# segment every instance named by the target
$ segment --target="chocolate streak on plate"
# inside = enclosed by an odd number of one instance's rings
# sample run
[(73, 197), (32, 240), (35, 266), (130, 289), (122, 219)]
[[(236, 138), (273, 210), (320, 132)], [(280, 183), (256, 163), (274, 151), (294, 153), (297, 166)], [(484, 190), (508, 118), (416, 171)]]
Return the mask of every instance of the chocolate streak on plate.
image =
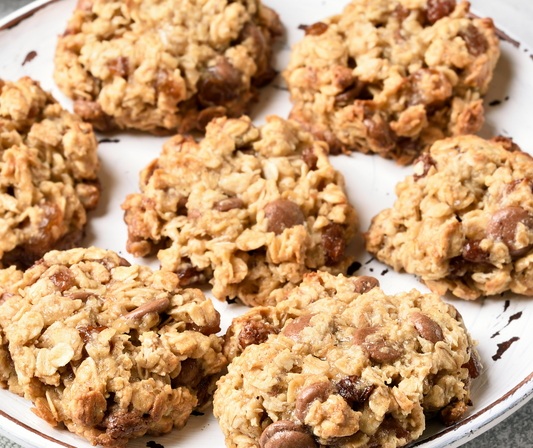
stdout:
[[(502, 40), (506, 41), (510, 43), (517, 48), (519, 48), (521, 43), (513, 39), (504, 32), (498, 28), (496, 26), (495, 28), (495, 32), (496, 36)], [(466, 17), (473, 19), (480, 19), (480, 17), (470, 12), (468, 12)]]
[[(502, 330), (508, 326), (513, 321), (518, 319), (522, 316), (522, 312), (518, 312), (510, 317), (508, 323), (502, 329)], [(498, 331), (490, 337), (493, 338), (499, 335), (501, 330)]]
[(164, 446), (154, 441), (149, 441), (148, 443), (147, 441), (146, 447), (151, 448), (165, 448)]
[(77, 448), (73, 446), (60, 441), (49, 436), (23, 423), (14, 418), (2, 411), (0, 411), (0, 415), (25, 429), (35, 434), (40, 436), (49, 441), (54, 442), (58, 444), (67, 448)]
[(373, 257), (371, 258), (367, 261), (366, 260), (365, 265), (367, 265), (376, 259)]
[(510, 305), (510, 300), (506, 300), (504, 304), (504, 311), (505, 313)]
[(23, 14), (17, 17), (0, 27), (0, 31), (4, 30), (9, 29), (17, 25), (22, 21), (27, 18), (31, 16), (39, 10), (42, 9), (52, 3), (59, 1), (60, 0), (49, 0), (49, 1)]
[(99, 144), (106, 143), (119, 143), (120, 141), (121, 140), (117, 139), (104, 138), (98, 141)]
[(504, 353), (509, 349), (512, 344), (520, 339), (519, 337), (513, 337), (508, 341), (498, 344), (498, 348), (497, 353), (491, 358), (495, 361), (499, 360)]
[(26, 63), (32, 62), (31, 61), (37, 56), (37, 52), (35, 51), (30, 51), (26, 56), (22, 64), (23, 67)]

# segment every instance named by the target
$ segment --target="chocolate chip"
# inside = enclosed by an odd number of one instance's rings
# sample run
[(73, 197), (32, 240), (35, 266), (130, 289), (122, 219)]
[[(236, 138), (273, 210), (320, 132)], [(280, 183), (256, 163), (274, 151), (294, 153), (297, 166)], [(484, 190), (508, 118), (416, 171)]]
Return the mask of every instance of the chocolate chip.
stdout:
[(530, 229), (533, 229), (533, 217), (525, 210), (521, 207), (508, 207), (498, 210), (491, 215), (487, 228), (487, 235), (494, 240), (503, 242), (508, 247), (510, 255), (514, 257), (518, 257), (523, 255), (529, 251), (530, 245), (519, 249), (515, 245), (515, 241), (518, 224), (521, 223)]
[(305, 429), (300, 425), (288, 420), (281, 420), (270, 425), (262, 432), (259, 443), (261, 448), (316, 448), (317, 446), (312, 437), (305, 433)]
[(480, 361), (475, 351), (470, 346), (470, 356), (471, 354), (469, 361), (461, 366), (462, 368), (466, 368), (468, 369), (470, 378), (474, 379), (478, 377), (479, 377), (482, 372), (482, 366)]
[(342, 107), (346, 106), (350, 104), (361, 95), (362, 92), (366, 85), (364, 82), (357, 80), (354, 81), (356, 82), (346, 89), (341, 93), (335, 96), (335, 105)]
[(440, 341), (444, 341), (444, 336), (441, 327), (433, 320), (424, 314), (417, 312), (410, 315), (410, 320), (413, 324), (419, 334), (425, 339), (435, 344)]
[(236, 197), (230, 197), (232, 198), (228, 198), (220, 200), (214, 203), (213, 209), (222, 212), (226, 212), (233, 209), (237, 209), (242, 207), (244, 202), (240, 199)]
[(177, 378), (173, 382), (173, 386), (185, 386), (189, 387), (194, 388), (198, 385), (202, 378), (201, 372), (201, 368), (197, 360), (189, 358), (181, 362), (181, 370)]
[(359, 294), (363, 294), (371, 290), (376, 287), (379, 287), (380, 285), (379, 281), (375, 278), (370, 276), (362, 276), (355, 279), (354, 284), (354, 292)]
[(317, 168), (318, 157), (316, 156), (314, 152), (313, 147), (306, 147), (302, 152), (302, 158), (303, 160), (307, 165), (311, 171), (316, 170)]
[(144, 432), (149, 425), (149, 420), (144, 418), (139, 411), (131, 411), (129, 412), (121, 410), (110, 415), (108, 419), (106, 434), (113, 439), (126, 439), (137, 433)]
[(316, 399), (322, 402), (327, 400), (332, 392), (332, 385), (328, 382), (321, 382), (312, 384), (306, 387), (298, 394), (295, 410), (295, 416), (303, 423), (309, 408)]
[(322, 22), (318, 22), (311, 25), (301, 25), (297, 28), (305, 31), (305, 35), (308, 36), (308, 35), (317, 36), (321, 35), (327, 31), (328, 27), (328, 25)]
[(471, 240), (466, 242), (463, 246), (462, 251), (462, 255), (465, 260), (475, 263), (485, 263), (490, 262), (490, 253), (484, 250), (480, 246), (481, 240)]
[(226, 57), (219, 57), (215, 66), (208, 68), (203, 76), (198, 83), (198, 98), (202, 106), (206, 107), (223, 105), (230, 102), (238, 97), (242, 88), (241, 72), (234, 67)]
[(387, 122), (379, 114), (375, 114), (372, 118), (367, 118), (363, 120), (363, 122), (367, 130), (367, 137), (370, 144), (378, 149), (378, 152), (386, 152), (392, 150), (395, 145), (394, 137)]
[(445, 17), (449, 16), (454, 10), (456, 6), (456, 0), (428, 0), (427, 7), (427, 20), (432, 24)]
[(22, 64), (23, 67), (26, 63), (32, 62), (31, 61), (37, 56), (37, 52), (35, 51), (30, 51), (26, 56)]
[(305, 217), (298, 204), (286, 199), (276, 199), (265, 206), (264, 210), (266, 218), (268, 218), (268, 232), (273, 232), (277, 235), (281, 234), (285, 229), (293, 227), (297, 225), (303, 225), (305, 222)]
[(310, 314), (302, 316), (295, 319), (284, 327), (282, 334), (296, 341), (299, 341), (301, 331), (305, 328), (310, 326), (310, 321), (315, 314)]
[(356, 330), (352, 340), (353, 343), (364, 348), (370, 358), (374, 361), (380, 363), (388, 363), (393, 362), (403, 354), (403, 349), (395, 347), (390, 343), (381, 337), (375, 338), (371, 341), (366, 341), (367, 337), (376, 333), (379, 331), (379, 327), (365, 327), (360, 329)]
[(321, 234), (322, 244), (327, 255), (326, 264), (328, 266), (334, 265), (342, 261), (345, 257), (346, 243), (344, 235), (344, 230), (341, 224), (331, 223), (323, 228)]

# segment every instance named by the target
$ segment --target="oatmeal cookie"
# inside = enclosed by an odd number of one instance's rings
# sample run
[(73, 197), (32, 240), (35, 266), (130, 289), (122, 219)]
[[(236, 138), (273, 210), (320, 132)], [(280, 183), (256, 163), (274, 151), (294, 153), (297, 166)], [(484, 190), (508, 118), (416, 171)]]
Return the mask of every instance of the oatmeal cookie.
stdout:
[(84, 120), (92, 123), (97, 130), (105, 131), (117, 128), (135, 128), (159, 134), (175, 130), (186, 132), (196, 129), (204, 130), (207, 123), (214, 117), (227, 116), (238, 117), (247, 112), (258, 95), (257, 88), (271, 81), (276, 74), (271, 65), (273, 40), (284, 31), (276, 13), (258, 0), (248, 0), (201, 2), (189, 0), (80, 0), (63, 36), (59, 37), (56, 53), (54, 79), (64, 94), (75, 100), (74, 109)]
[(0, 81), (0, 266), (15, 265), (22, 269), (29, 267), (51, 249), (68, 249), (81, 245), (87, 218), (87, 211), (96, 208), (100, 195), (100, 185), (97, 176), (100, 165), (97, 155), (97, 141), (90, 124), (82, 122), (80, 118), (63, 109), (50, 93), (43, 91), (39, 83), (25, 76), (16, 82)]
[(339, 273), (347, 271), (352, 259), (345, 256), (345, 248), (356, 232), (357, 217), (345, 194), (343, 176), (332, 167), (327, 158), (327, 143), (314, 141), (312, 135), (303, 131), (297, 123), (270, 116), (263, 127), (255, 127), (247, 116), (237, 119), (218, 118), (208, 125), (206, 137), (199, 144), (189, 137), (175, 136), (164, 145), (162, 155), (140, 173), (141, 194), (130, 194), (123, 205), (129, 234), (127, 250), (135, 256), (145, 256), (157, 250), (162, 269), (177, 272), (182, 285), (208, 280), (212, 283), (214, 296), (220, 300), (237, 297), (248, 305), (274, 304), (283, 299), (285, 293), (300, 282), (304, 273), (318, 269)]
[(317, 138), (328, 142), (333, 153), (352, 151), (375, 153), (403, 164), (409, 163), (438, 139), (472, 133), (480, 129), (484, 121), (482, 97), (486, 92), (499, 56), (499, 42), (491, 19), (473, 19), (468, 15), (469, 3), (452, 0), (353, 0), (341, 14), (305, 28), (305, 38), (293, 47), (290, 63), (284, 74), (294, 105), (290, 118), (299, 122)]
[(3, 293), (0, 311), (1, 348), (0, 353), (0, 385), (34, 402), (33, 412), (54, 427), (61, 422), (71, 431), (89, 440), (92, 444), (107, 447), (125, 447), (128, 440), (145, 434), (160, 435), (184, 426), (193, 410), (205, 408), (213, 392), (217, 375), (227, 362), (222, 353), (221, 339), (214, 334), (219, 331), (220, 316), (209, 299), (196, 289), (180, 290), (178, 275), (130, 264), (113, 252), (94, 248), (50, 252), (38, 263), (24, 273), (13, 267), (0, 272)]
[[(415, 290), (390, 296), (385, 294), (370, 277), (350, 278), (320, 272), (307, 275), (301, 285), (289, 293), (287, 301), (280, 303), (274, 308), (263, 307), (263, 318), (256, 309), (244, 315), (239, 323), (261, 324), (275, 329), (264, 342), (250, 344), (229, 364), (229, 373), (218, 381), (214, 399), (214, 412), (225, 435), (227, 448), (282, 448), (290, 446), (312, 448), (329, 446), (370, 448), (403, 446), (421, 436), (427, 419), (438, 416), (444, 424), (451, 425), (461, 419), (469, 404), (471, 379), (480, 375), (482, 367), (460, 315), (453, 306), (446, 304), (435, 294), (422, 294)], [(241, 325), (241, 336), (246, 327)], [(235, 321), (232, 329), (238, 330)]]
[(498, 137), (488, 141), (474, 136), (460, 136), (435, 143), (428, 154), (421, 156), (413, 166), (414, 174), (398, 184), (395, 190), (398, 198), (391, 209), (386, 209), (373, 218), (370, 229), (365, 235), (367, 250), (380, 260), (398, 271), (402, 270), (417, 275), (433, 292), (443, 295), (448, 289), (458, 297), (472, 301), (482, 295), (494, 295), (509, 290), (519, 294), (533, 295), (533, 158), (523, 151), (508, 138)]

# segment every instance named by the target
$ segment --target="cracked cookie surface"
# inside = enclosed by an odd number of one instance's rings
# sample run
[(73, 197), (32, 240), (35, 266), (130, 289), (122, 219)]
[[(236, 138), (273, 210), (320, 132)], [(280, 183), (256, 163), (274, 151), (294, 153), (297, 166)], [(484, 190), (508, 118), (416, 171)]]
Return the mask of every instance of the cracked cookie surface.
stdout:
[(427, 419), (437, 416), (447, 426), (461, 419), (469, 404), (471, 379), (478, 377), (482, 368), (461, 316), (453, 306), (445, 303), (435, 294), (424, 294), (414, 291), (387, 296), (372, 277), (348, 277), (321, 272), (306, 275), (301, 285), (289, 293), (287, 299), (273, 307), (258, 307), (235, 319), (226, 336), (225, 351), (233, 358), (227, 374), (218, 381), (214, 399), (214, 412), (225, 435), (227, 448), (279, 448), (289, 446), (317, 447), (322, 446), (374, 448), (403, 446), (421, 436)]
[(94, 248), (49, 252), (35, 266), (24, 272), (11, 268), (0, 271), (1, 296), (0, 315), (0, 385), (34, 402), (33, 412), (53, 426), (63, 423), (69, 430), (99, 446), (119, 448), (126, 446), (128, 440), (145, 434), (160, 435), (184, 426), (193, 410), (204, 408), (209, 402), (214, 388), (216, 376), (227, 363), (222, 351), (221, 339), (215, 335), (219, 330), (220, 317), (210, 301), (197, 289), (179, 289), (179, 280), (175, 274), (130, 264), (113, 252)]
[(342, 13), (305, 28), (306, 36), (293, 47), (290, 63), (284, 73), (294, 106), (289, 117), (299, 122), (317, 138), (328, 142), (333, 153), (352, 151), (375, 153), (403, 164), (409, 163), (434, 142), (445, 137), (475, 133), (483, 124), (483, 102), (481, 98), (486, 92), (499, 56), (499, 42), (491, 19), (473, 19), (468, 16), (469, 5), (466, 1), (456, 4), (455, 0), (353, 0)]
[(162, 269), (177, 272), (183, 285), (209, 280), (213, 286), (213, 295), (221, 300), (238, 297), (243, 303), (250, 305), (274, 304), (283, 299), (285, 293), (300, 282), (304, 273), (318, 269), (337, 273), (346, 271), (352, 259), (345, 256), (346, 246), (357, 231), (357, 217), (345, 194), (343, 177), (328, 161), (326, 143), (316, 141), (296, 123), (271, 115), (264, 126), (254, 127), (248, 117), (237, 119), (216, 119), (208, 125), (205, 139), (198, 143), (191, 138), (178, 135), (165, 143), (161, 156), (141, 172), (140, 186), (142, 193), (129, 195), (123, 205), (129, 236), (127, 250), (135, 256), (143, 256), (157, 250)]
[(42, 90), (39, 83), (26, 76), (15, 82), (0, 80), (0, 261), (3, 266), (16, 265), (23, 269), (30, 266), (48, 251), (54, 249), (68, 249), (81, 245), (87, 218), (87, 211), (97, 208), (100, 196), (100, 184), (96, 175), (101, 165), (96, 154), (98, 144), (91, 125), (81, 121), (79, 117), (64, 110), (51, 94)]
[(277, 73), (271, 66), (273, 40), (284, 32), (277, 14), (258, 0), (199, 2), (192, 0), (133, 0), (79, 0), (77, 7), (57, 45), (54, 78), (63, 93), (75, 100), (74, 109), (81, 117), (103, 131), (119, 128), (134, 128), (156, 133), (187, 132), (197, 129), (202, 130), (213, 117), (230, 116), (238, 117), (247, 112), (258, 96), (257, 88), (271, 81)]
[(442, 295), (448, 290), (460, 298), (472, 300), (482, 295), (494, 295), (509, 290), (519, 294), (533, 295), (533, 189), (533, 158), (523, 151), (508, 138), (498, 137), (488, 141), (474, 136), (462, 136), (437, 142), (413, 166), (414, 173), (396, 186), (397, 199), (392, 208), (384, 210), (374, 217), (369, 230), (364, 234), (368, 251), (398, 271), (402, 270), (417, 275), (433, 291)]

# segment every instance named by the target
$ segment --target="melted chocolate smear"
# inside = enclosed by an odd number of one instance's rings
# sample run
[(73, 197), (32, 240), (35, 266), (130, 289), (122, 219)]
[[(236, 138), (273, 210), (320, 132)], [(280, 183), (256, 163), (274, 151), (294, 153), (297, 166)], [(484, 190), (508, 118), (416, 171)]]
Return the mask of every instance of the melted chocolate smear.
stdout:
[(506, 96), (505, 99), (505, 101), (508, 101), (509, 100), (509, 96)]
[(491, 358), (495, 361), (499, 360), (505, 352), (509, 349), (512, 344), (520, 339), (519, 337), (513, 337), (508, 341), (498, 344), (498, 348), (497, 353)]
[(37, 56), (37, 52), (35, 51), (30, 51), (26, 56), (22, 64), (23, 67), (26, 63), (32, 62), (31, 61)]
[(191, 415), (196, 416), (202, 416), (206, 414), (196, 411), (192, 411)]
[(504, 304), (504, 311), (505, 313), (510, 305), (510, 300), (506, 300)]
[(499, 100), (494, 100), (489, 103), (489, 106), (497, 106), (501, 104), (502, 102)]
[[(522, 312), (518, 312), (510, 317), (508, 323), (502, 328), (506, 328), (512, 321), (517, 320), (522, 317)], [(491, 336), (491, 338), (495, 338), (494, 337), (499, 335), (501, 330)]]
[(119, 139), (115, 139), (105, 138), (98, 141), (99, 144), (106, 143), (119, 143), (120, 141)]
[(347, 273), (351, 276), (360, 269), (362, 265), (359, 262), (355, 261), (348, 267)]
[(237, 302), (237, 298), (234, 298), (232, 299), (228, 297), (226, 297), (226, 302), (229, 304), (236, 304)]
[(382, 271), (381, 274), (383, 276), (389, 272), (389, 271), (390, 270), (386, 269)]
[(164, 446), (154, 441), (150, 441), (145, 445), (149, 448), (165, 448)]
[(376, 259), (373, 257), (370, 259), (366, 262), (365, 261), (365, 265), (367, 265)]

